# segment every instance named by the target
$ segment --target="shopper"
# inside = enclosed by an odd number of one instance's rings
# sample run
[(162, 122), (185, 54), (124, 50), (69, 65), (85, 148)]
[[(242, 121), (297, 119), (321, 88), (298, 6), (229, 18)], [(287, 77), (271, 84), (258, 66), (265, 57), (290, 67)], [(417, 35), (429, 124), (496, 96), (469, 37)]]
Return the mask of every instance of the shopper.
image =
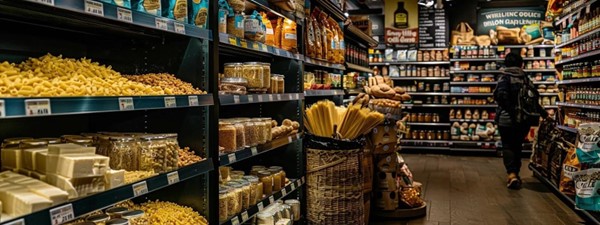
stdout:
[[(521, 180), (519, 176), (521, 165), (521, 159), (522, 145), (526, 136), (529, 131), (532, 124), (531, 119), (523, 119), (522, 108), (533, 108), (539, 112), (539, 116), (545, 118), (549, 114), (539, 104), (537, 101), (531, 101), (532, 99), (524, 99), (520, 93), (522, 89), (526, 88), (526, 85), (532, 85), (530, 80), (522, 69), (523, 65), (523, 59), (520, 55), (513, 53), (508, 53), (505, 58), (505, 64), (506, 68), (500, 76), (498, 84), (494, 94), (495, 99), (498, 104), (496, 119), (501, 137), (504, 163), (508, 176), (507, 183), (507, 187), (513, 189), (519, 189), (521, 185)], [(539, 98), (539, 93), (533, 88), (534, 96)], [(534, 118), (537, 122), (540, 118)], [(529, 106), (522, 104), (530, 104)]]

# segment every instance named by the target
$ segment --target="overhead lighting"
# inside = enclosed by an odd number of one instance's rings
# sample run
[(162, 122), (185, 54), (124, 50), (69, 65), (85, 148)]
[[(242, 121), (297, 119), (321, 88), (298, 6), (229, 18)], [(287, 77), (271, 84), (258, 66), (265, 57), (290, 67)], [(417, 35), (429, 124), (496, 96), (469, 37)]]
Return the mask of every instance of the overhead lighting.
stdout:
[(418, 4), (426, 7), (430, 7), (434, 5), (434, 0), (419, 0), (418, 3)]
[(347, 12), (344, 13), (345, 17), (349, 17), (349, 13)]

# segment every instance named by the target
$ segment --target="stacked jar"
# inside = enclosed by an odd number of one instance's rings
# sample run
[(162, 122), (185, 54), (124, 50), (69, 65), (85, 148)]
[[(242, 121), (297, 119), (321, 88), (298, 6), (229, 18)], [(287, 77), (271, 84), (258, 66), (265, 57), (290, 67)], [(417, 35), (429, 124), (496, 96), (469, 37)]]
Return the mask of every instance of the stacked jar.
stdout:
[(244, 18), (245, 4), (245, 0), (228, 0), (229, 7), (231, 5), (231, 10), (227, 16), (227, 33), (238, 38), (244, 38), (244, 32), (245, 34), (244, 25)]
[(272, 74), (270, 78), (270, 88), (268, 89), (268, 93), (272, 93), (277, 94), (285, 93), (285, 76), (283, 75), (276, 74)]

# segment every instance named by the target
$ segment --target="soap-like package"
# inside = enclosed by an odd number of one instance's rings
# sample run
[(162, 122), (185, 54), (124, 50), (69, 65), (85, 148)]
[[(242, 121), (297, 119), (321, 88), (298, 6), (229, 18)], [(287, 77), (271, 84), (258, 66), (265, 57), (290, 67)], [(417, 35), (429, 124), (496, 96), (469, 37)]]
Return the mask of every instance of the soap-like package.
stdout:
[(98, 155), (62, 155), (58, 157), (58, 167), (55, 174), (70, 178), (76, 178), (93, 177), (102, 176), (106, 173), (109, 168), (109, 157)]

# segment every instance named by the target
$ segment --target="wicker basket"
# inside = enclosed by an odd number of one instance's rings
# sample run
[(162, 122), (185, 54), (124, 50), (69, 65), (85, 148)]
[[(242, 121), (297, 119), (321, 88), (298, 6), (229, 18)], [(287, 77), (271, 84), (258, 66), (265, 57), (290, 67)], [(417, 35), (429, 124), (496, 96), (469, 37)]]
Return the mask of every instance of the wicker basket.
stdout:
[(309, 225), (339, 225), (343, 224), (362, 225), (365, 223), (364, 216), (363, 181), (361, 165), (363, 150), (359, 148), (348, 150), (324, 150), (307, 147), (307, 205), (308, 210), (307, 217)]

